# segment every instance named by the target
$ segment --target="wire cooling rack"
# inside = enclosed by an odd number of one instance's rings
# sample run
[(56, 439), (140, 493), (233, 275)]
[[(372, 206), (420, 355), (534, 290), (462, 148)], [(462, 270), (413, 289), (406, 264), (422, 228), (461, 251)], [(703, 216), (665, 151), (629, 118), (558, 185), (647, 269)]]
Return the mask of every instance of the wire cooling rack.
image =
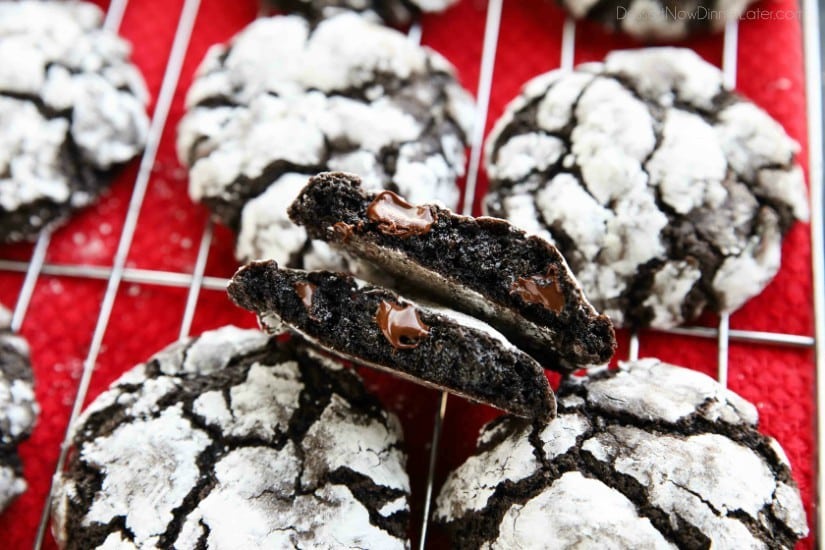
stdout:
[[(173, 100), (179, 84), (184, 60), (200, 6), (201, 0), (184, 0), (180, 13), (152, 119), (146, 148), (141, 158), (111, 266), (87, 265), (45, 262), (52, 234), (46, 232), (39, 237), (27, 261), (0, 259), (0, 271), (23, 273), (24, 278), (13, 313), (12, 329), (19, 330), (28, 311), (35, 288), (41, 276), (51, 276), (106, 281), (105, 290), (73, 401), (68, 426), (72, 425), (80, 413), (88, 393), (93, 372), (100, 353), (118, 293), (126, 283), (182, 288), (188, 291), (179, 331), (179, 338), (188, 337), (202, 289), (224, 291), (228, 280), (205, 275), (213, 234), (212, 222), (207, 221), (203, 229), (193, 270), (189, 273), (127, 267), (127, 261), (163, 134), (166, 129)], [(821, 452), (825, 436), (825, 346), (816, 344), (825, 341), (825, 261), (823, 257), (823, 143), (819, 8), (817, 0), (803, 0), (803, 18), (808, 130), (808, 175), (812, 200), (811, 247), (814, 293), (814, 335), (730, 329), (729, 315), (720, 315), (718, 327), (692, 326), (659, 331), (715, 341), (717, 349), (717, 370), (719, 382), (727, 384), (729, 343), (736, 342), (797, 348), (815, 348), (817, 412), (816, 504), (814, 541), (818, 545), (825, 522), (825, 514), (819, 505), (825, 489), (822, 473), (825, 469), (825, 455)], [(466, 214), (472, 214), (480, 168), (502, 18), (503, 0), (488, 0), (477, 91), (476, 125), (472, 136), (466, 188), (461, 211)], [(440, 394), (434, 417), (419, 547), (425, 548), (440, 439), (447, 409), (447, 394)], [(726, 83), (734, 87), (737, 75), (738, 22), (729, 22), (725, 28), (722, 67)], [(560, 67), (573, 67), (576, 42), (576, 24), (568, 19), (562, 27)], [(120, 28), (129, 0), (111, 0), (103, 26), (114, 32)], [(48, 497), (43, 504), (35, 542), (35, 549), (42, 547), (49, 519)], [(629, 335), (628, 358), (638, 358), (641, 333)], [(54, 472), (63, 469), (68, 449), (65, 436)], [(413, 25), (409, 32), (409, 39), (418, 42), (421, 37), (421, 26)]]

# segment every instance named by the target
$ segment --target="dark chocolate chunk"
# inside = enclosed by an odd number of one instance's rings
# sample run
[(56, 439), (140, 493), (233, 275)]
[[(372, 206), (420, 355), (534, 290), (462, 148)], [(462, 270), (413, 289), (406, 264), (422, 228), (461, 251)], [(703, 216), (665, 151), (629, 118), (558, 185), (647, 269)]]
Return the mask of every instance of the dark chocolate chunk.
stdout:
[(75, 211), (92, 204), (109, 185), (125, 164), (142, 151), (148, 135), (149, 121), (146, 111), (148, 93), (139, 71), (129, 60), (130, 46), (115, 34), (102, 28), (103, 12), (91, 2), (0, 2), (0, 67), (0, 239), (0, 243), (35, 239), (41, 231), (63, 223)]
[(316, 286), (310, 283), (304, 282), (299, 282), (295, 284), (295, 289), (301, 300), (308, 312), (311, 312), (313, 300), (313, 296), (316, 288)]
[(534, 275), (527, 277), (519, 277), (513, 284), (510, 291), (522, 298), (525, 302), (530, 303), (538, 304), (559, 314), (564, 309), (565, 299), (558, 281), (557, 269), (556, 266), (549, 266), (548, 271), (543, 275)]
[(425, 206), (413, 206), (391, 191), (385, 191), (378, 194), (367, 208), (367, 217), (377, 224), (378, 230), (386, 235), (404, 237), (423, 235), (430, 231), (435, 219), (431, 209)]
[(376, 322), (389, 343), (397, 349), (410, 349), (418, 346), (420, 340), (429, 336), (429, 328), (421, 321), (415, 306), (404, 305), (383, 301), (379, 305), (375, 317)]

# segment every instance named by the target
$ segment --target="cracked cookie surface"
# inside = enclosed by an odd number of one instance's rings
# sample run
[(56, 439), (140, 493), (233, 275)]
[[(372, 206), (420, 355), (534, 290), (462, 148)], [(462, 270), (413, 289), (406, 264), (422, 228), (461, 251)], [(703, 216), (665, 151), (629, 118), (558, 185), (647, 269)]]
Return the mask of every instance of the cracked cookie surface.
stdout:
[(333, 16), (343, 11), (353, 11), (392, 25), (408, 25), (422, 13), (441, 12), (457, 2), (457, 0), (267, 0), (270, 4), (279, 9), (300, 14), (313, 21)]
[(405, 35), (352, 13), (342, 13), (313, 26), (298, 15), (257, 19), (226, 45), (213, 46), (204, 60), (187, 97), (187, 112), (178, 129), (178, 156), (189, 169), (189, 191), (192, 199), (206, 204), (216, 218), (238, 232), (236, 255), (240, 260), (275, 259), (280, 265), (308, 268), (341, 268), (341, 259), (322, 244), (309, 242), (303, 229), (291, 223), (285, 211), (311, 175), (326, 170), (341, 170), (359, 174), (370, 189), (389, 188), (422, 202), (436, 200), (451, 206), (458, 200), (457, 178), (464, 173), (465, 147), (473, 115), (472, 99), (458, 84), (453, 67), (438, 53), (410, 42)]
[(0, 513), (18, 496), (27, 489), (27, 485), (23, 475), (22, 465), (16, 449), (18, 444), (29, 436), (39, 413), (39, 407), (36, 403), (33, 388), (33, 376), (29, 356), (29, 347), (23, 338), (10, 332), (11, 312), (0, 304)]
[(706, 306), (716, 311), (733, 311), (764, 288), (780, 268), (782, 237), (796, 219), (807, 220), (808, 210), (803, 172), (794, 159), (799, 147), (766, 112), (723, 86), (722, 73), (689, 50), (670, 48), (614, 51), (601, 63), (585, 63), (571, 72), (554, 71), (531, 80), (497, 123), (487, 142), (487, 170), (491, 180), (486, 210), (554, 243), (568, 261), (591, 302), (617, 325), (669, 327), (695, 319)]
[(148, 130), (148, 118), (145, 111), (148, 94), (139, 71), (129, 62), (130, 46), (117, 36), (100, 28), (103, 13), (96, 6), (83, 2), (0, 2), (0, 243), (34, 238), (41, 230), (65, 219), (72, 211), (90, 204), (109, 183), (118, 168), (142, 151)]
[(725, 21), (738, 19), (754, 0), (705, 0), (701, 1), (645, 0), (558, 0), (564, 9), (576, 19), (589, 19), (599, 22), (612, 31), (619, 31), (643, 40), (658, 41), (680, 40), (698, 34), (721, 31), (725, 26)]
[(363, 387), (358, 376), (298, 340), (278, 343), (257, 332), (229, 326), (171, 346), (122, 376), (86, 409), (72, 435), (73, 448), (67, 468), (59, 480), (53, 503), (53, 530), (61, 548), (135, 547), (140, 548), (235, 548), (240, 547), (406, 548), (409, 486), (398, 420), (384, 411)]
[(621, 364), (619, 370), (594, 372), (583, 378), (566, 378), (557, 394), (560, 415), (547, 426), (534, 426), (511, 417), (501, 417), (486, 426), (479, 437), (477, 453), (449, 475), (437, 499), (435, 519), (452, 531), (454, 543), (463, 548), (566, 548), (570, 547), (653, 548), (793, 548), (796, 541), (808, 534), (805, 512), (784, 453), (776, 441), (757, 432), (757, 408), (704, 374), (650, 359)]

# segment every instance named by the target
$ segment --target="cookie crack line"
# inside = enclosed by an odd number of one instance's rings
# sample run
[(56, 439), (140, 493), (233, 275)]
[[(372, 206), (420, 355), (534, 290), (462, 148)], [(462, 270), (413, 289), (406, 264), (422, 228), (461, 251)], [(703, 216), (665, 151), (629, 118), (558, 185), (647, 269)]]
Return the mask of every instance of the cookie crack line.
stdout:
[[(802, 501), (778, 443), (756, 430), (757, 408), (704, 374), (651, 359), (621, 363), (618, 370), (598, 369), (580, 377), (566, 376), (559, 387), (559, 416), (544, 429), (508, 415), (482, 427), (474, 455), (449, 475), (437, 499), (436, 519), (452, 531), (454, 544), (475, 549), (483, 542), (505, 547), (516, 546), (530, 540), (530, 527), (546, 515), (555, 541), (587, 541), (592, 545), (615, 543), (623, 547), (666, 546), (665, 540), (679, 548), (708, 548), (712, 546), (790, 548), (808, 533)], [(537, 487), (519, 491), (514, 499), (508, 491), (515, 483), (542, 475)], [(517, 516), (528, 512), (530, 526), (517, 525)], [(608, 516), (600, 507), (615, 502)], [(704, 437), (691, 439), (697, 431)]]
[[(591, 299), (620, 326), (668, 328), (694, 320), (705, 308), (719, 312), (732, 311), (760, 292), (779, 270), (780, 242), (795, 219), (806, 219), (803, 174), (795, 158), (798, 147), (775, 120), (757, 106), (722, 83), (720, 72), (689, 49), (650, 48), (611, 52), (602, 63), (581, 64), (573, 71), (552, 71), (529, 81), (499, 119), (488, 142), (486, 162), (492, 179), (485, 203), (489, 211), (558, 242)], [(689, 142), (717, 145), (715, 153), (706, 155)], [(569, 214), (560, 204), (580, 196), (581, 200)], [(737, 271), (743, 271), (741, 284), (737, 284)]]
[(71, 123), (72, 119), (72, 108), (61, 110), (55, 109), (47, 105), (43, 99), (39, 95), (35, 94), (18, 92), (0, 89), (0, 97), (2, 97), (18, 101), (31, 103), (42, 117), (48, 120), (59, 119), (63, 119)]
[[(379, 506), (407, 496), (403, 490), (391, 488), (376, 484), (372, 479), (365, 475), (358, 473), (345, 465), (327, 473), (325, 478), (328, 483), (335, 484), (343, 484), (364, 507), (368, 511), (370, 523), (396, 538), (404, 538), (407, 527), (408, 510), (397, 511), (388, 516), (384, 516), (379, 513)], [(378, 499), (376, 503), (373, 499)]]
[[(720, 510), (711, 502), (698, 492), (685, 485), (670, 479), (665, 479), (665, 481), (686, 492), (695, 497), (708, 507), (714, 515), (720, 518), (727, 518), (736, 520), (746, 528), (756, 538), (760, 540), (772, 540), (777, 534), (783, 538), (788, 535), (786, 528), (782, 529), (781, 522), (778, 522), (770, 510), (770, 505), (766, 503), (760, 511), (769, 522), (771, 527), (763, 525), (755, 518), (743, 510), (739, 509), (729, 510)], [(793, 546), (794, 538), (791, 534), (787, 542), (787, 546)]]
[(198, 508), (200, 502), (210, 494), (217, 482), (213, 475), (214, 466), (227, 452), (225, 446), (220, 440), (215, 440), (197, 456), (196, 462), (198, 469), (198, 479), (182, 500), (181, 504), (172, 510), (172, 518), (169, 522), (165, 531), (159, 535), (158, 544), (160, 548), (172, 548), (179, 537), (189, 515)]
[[(216, 526), (219, 530), (218, 540), (224, 540), (227, 530), (212, 505), (217, 492), (229, 491), (262, 512), (296, 503), (299, 496), (323, 500), (332, 509), (344, 512), (355, 506), (369, 538), (406, 540), (408, 488), (400, 463), (404, 458), (396, 426), (351, 370), (326, 362), (299, 340), (267, 339), (258, 332), (229, 328), (208, 332), (186, 344), (174, 344), (128, 373), (81, 417), (81, 426), (73, 437), (73, 451), (58, 490), (61, 505), (53, 507), (59, 537), (69, 548), (86, 547), (89, 540), (99, 545), (120, 532), (126, 521), (138, 521), (132, 512), (115, 515), (119, 508), (151, 495), (163, 480), (151, 478), (146, 486), (120, 487), (129, 472), (112, 473), (107, 456), (95, 454), (89, 442), (103, 443), (124, 426), (141, 423), (137, 433), (155, 452), (166, 453), (166, 439), (156, 442), (143, 428), (154, 429), (156, 425), (146, 423), (166, 416), (171, 409), (176, 420), (174, 436), (193, 443), (173, 452), (176, 469), (192, 462), (172, 498), (160, 506), (159, 515), (150, 525), (140, 525), (128, 540), (147, 541), (165, 548), (184, 543), (195, 548), (207, 547)], [(308, 438), (325, 438), (323, 414), (330, 410), (334, 427), (340, 422), (371, 430), (381, 438), (373, 442), (368, 435), (359, 454), (372, 453), (391, 487), (378, 484), (370, 475), (335, 463), (334, 448), (307, 448)], [(273, 407), (284, 407), (276, 428), (260, 435), (256, 417), (243, 417), (246, 405), (255, 403), (256, 395), (241, 397), (262, 372), (269, 372), (274, 385), (286, 383), (284, 401), (271, 402)], [(287, 478), (280, 472), (255, 472), (246, 492), (224, 477), (226, 468), (240, 460), (254, 468), (266, 467), (259, 460), (284, 450), (289, 445), (289, 454), (284, 456), (291, 472)], [(382, 517), (378, 508), (399, 498), (405, 500)], [(299, 528), (299, 536), (314, 538), (314, 519), (310, 518), (309, 532)], [(114, 502), (105, 500), (110, 491), (129, 491)], [(216, 354), (214, 347), (230, 348)], [(200, 399), (209, 393), (211, 401)], [(308, 433), (318, 425), (321, 431)], [(154, 468), (150, 462), (140, 468)], [(337, 402), (342, 408), (331, 408)]]
[(580, 385), (571, 388), (565, 395), (576, 395), (584, 398), (586, 402), (584, 406), (570, 407), (564, 406), (564, 399), (560, 397), (559, 406), (559, 413), (575, 413), (583, 415), (592, 423), (597, 422), (604, 426), (630, 426), (655, 435), (671, 435), (676, 434), (685, 438), (693, 436), (714, 434), (723, 436), (758, 454), (779, 480), (785, 482), (791, 479), (789, 468), (780, 461), (767, 438), (749, 427), (726, 422), (709, 420), (703, 416), (703, 410), (710, 403), (721, 404), (716, 398), (709, 398), (697, 407), (696, 411), (682, 417), (676, 423), (662, 420), (647, 420), (627, 412), (607, 409), (589, 400), (586, 388)]
[[(550, 136), (560, 140), (565, 147), (565, 154), (560, 155), (558, 160), (544, 169), (533, 168), (528, 176), (515, 180), (507, 178), (502, 179), (494, 178), (490, 185), (496, 191), (512, 188), (529, 181), (532, 176), (541, 176), (545, 181), (549, 181), (551, 177), (563, 173), (569, 173), (574, 176), (582, 189), (596, 201), (590, 190), (583, 184), (584, 180), (577, 158), (573, 154), (572, 131), (578, 124), (578, 107), (582, 98), (589, 88), (597, 81), (595, 77), (582, 87), (570, 107), (570, 119), (562, 128), (552, 131), (548, 131), (531, 123), (527, 124), (527, 131), (516, 132), (520, 128), (511, 122), (497, 138), (491, 150), (495, 152), (492, 157), (497, 155), (502, 146), (515, 137), (535, 132)], [(529, 121), (536, 120), (539, 103), (543, 101), (544, 95), (540, 94), (530, 100), (527, 105), (520, 109), (518, 115)], [(542, 186), (542, 182), (537, 181), (532, 191), (534, 195)], [(539, 221), (546, 229), (550, 229), (543, 217), (539, 217)], [(559, 83), (553, 83), (543, 92), (546, 94)], [(569, 157), (570, 163), (569, 167), (564, 163)], [(565, 170), (557, 170), (563, 166)], [(496, 164), (494, 157), (492, 164)], [(488, 198), (493, 196), (488, 194)]]
[[(501, 522), (508, 510), (514, 505), (526, 503), (544, 490), (548, 484), (562, 476), (565, 472), (543, 467), (528, 476), (517, 481), (506, 480), (498, 484), (482, 509), (478, 510), (470, 510), (460, 517), (444, 525), (453, 535), (453, 541), (463, 541), (467, 539), (477, 539), (479, 544), (494, 541), (499, 535)], [(441, 523), (437, 517), (435, 523)]]
[[(603, 426), (595, 427), (599, 424), (581, 410), (577, 410), (566, 414), (576, 414), (587, 419), (589, 423), (589, 427), (577, 436), (574, 445), (566, 452), (551, 459), (545, 458), (541, 462), (543, 469), (559, 468), (559, 463), (570, 463), (546, 486), (548, 487), (565, 473), (578, 472), (597, 480), (620, 493), (633, 503), (638, 514), (642, 517), (648, 519), (657, 531), (669, 541), (675, 544), (677, 539), (673, 530), (669, 529), (661, 530), (656, 522), (666, 526), (670, 525), (664, 518), (666, 515), (664, 511), (651, 504), (643, 490), (644, 498), (639, 498), (635, 492), (628, 493), (620, 488), (619, 484), (606, 479), (608, 469), (593, 466), (587, 458), (592, 458), (593, 463), (600, 464), (592, 455), (583, 449), (583, 443), (603, 431)], [(543, 442), (538, 438), (543, 455)], [(621, 476), (617, 471), (613, 474)], [(536, 433), (535, 427), (532, 433)]]
[(674, 526), (671, 516), (660, 508), (652, 503), (646, 487), (630, 476), (616, 471), (612, 464), (601, 462), (586, 450), (576, 450), (579, 461), (580, 473), (597, 480), (622, 495), (633, 503), (637, 514), (641, 517), (649, 520), (652, 526), (668, 541), (681, 547), (691, 547), (690, 541), (700, 540), (705, 542), (703, 547), (709, 547), (710, 541), (698, 528), (677, 514), (675, 520), (679, 526)]

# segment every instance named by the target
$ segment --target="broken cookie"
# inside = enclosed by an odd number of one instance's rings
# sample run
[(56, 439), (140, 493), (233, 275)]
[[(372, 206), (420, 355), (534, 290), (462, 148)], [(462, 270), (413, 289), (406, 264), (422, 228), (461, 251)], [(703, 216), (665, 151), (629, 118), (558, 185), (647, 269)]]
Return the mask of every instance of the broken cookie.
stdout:
[(452, 308), (480, 318), (489, 323), (547, 368), (564, 371), (608, 361), (616, 345), (611, 322), (590, 305), (562, 256), (555, 247), (539, 237), (529, 236), (506, 221), (487, 217), (470, 218), (431, 204), (413, 206), (392, 192), (368, 192), (362, 189), (359, 177), (343, 173), (324, 173), (314, 177), (289, 209), (290, 217), (296, 223), (305, 227), (310, 237), (323, 240), (351, 255), (370, 262), (401, 280), (433, 295)]
[(517, 349), (500, 334), (480, 321), (454, 311), (422, 305), (403, 298), (390, 290), (364, 284), (345, 274), (328, 272), (309, 272), (280, 268), (272, 261), (252, 263), (238, 270), (229, 286), (229, 294), (235, 303), (258, 314), (262, 324), (269, 332), (280, 332), (284, 325), (304, 338), (337, 355), (360, 364), (376, 368), (525, 417), (547, 420), (555, 414), (554, 399), (542, 369), (531, 357)]

